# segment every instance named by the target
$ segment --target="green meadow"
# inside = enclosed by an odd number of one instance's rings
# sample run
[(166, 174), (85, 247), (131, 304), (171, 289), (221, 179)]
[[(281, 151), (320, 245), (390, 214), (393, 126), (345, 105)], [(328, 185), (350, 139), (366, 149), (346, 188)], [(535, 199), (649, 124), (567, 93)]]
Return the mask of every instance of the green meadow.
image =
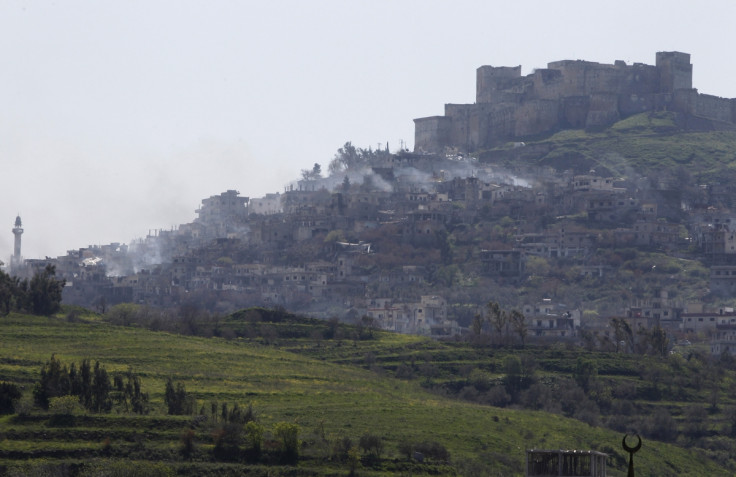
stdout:
[[(133, 327), (114, 326), (91, 314), (70, 320), (63, 316), (43, 317), (13, 314), (0, 318), (0, 380), (23, 387), (24, 412), (0, 417), (0, 470), (8, 475), (300, 475), (522, 475), (526, 449), (595, 449), (609, 454), (608, 476), (626, 476), (626, 456), (620, 445), (623, 434), (554, 414), (469, 403), (428, 390), (432, 380), (451, 379), (451, 370), (461, 366), (478, 366), (491, 352), (424, 339), (373, 331), (369, 339), (356, 339), (346, 332), (327, 340), (314, 333), (327, 328), (324, 322), (277, 323), (279, 329), (309, 328), (286, 338), (232, 338), (185, 336)], [(30, 397), (43, 365), (53, 355), (65, 364), (88, 359), (99, 362), (110, 373), (131, 371), (141, 378), (143, 391), (150, 394), (150, 411), (144, 415), (128, 413), (116, 407), (109, 413), (76, 412), (70, 416), (61, 416), (29, 406)], [(298, 424), (300, 445), (298, 462), (287, 465), (271, 462), (220, 461), (213, 456), (213, 419), (210, 410), (212, 403), (252, 407), (265, 431), (266, 448), (278, 422)], [(645, 439), (644, 446), (636, 456), (637, 475), (731, 475), (706, 455), (680, 446)], [(379, 436), (384, 446), (378, 459), (362, 454), (351, 464), (334, 457), (335, 443), (348, 437), (355, 445), (366, 434)], [(166, 379), (183, 384), (196, 401), (194, 415), (168, 416), (164, 402)], [(435, 442), (448, 451), (450, 459), (411, 460), (401, 451), (402, 443)], [(411, 359), (440, 362), (431, 378), (398, 379), (393, 371)], [(185, 458), (181, 452), (183, 432), (192, 429), (194, 451)], [(236, 314), (224, 320), (231, 327), (246, 326)], [(615, 369), (617, 357), (608, 364)]]

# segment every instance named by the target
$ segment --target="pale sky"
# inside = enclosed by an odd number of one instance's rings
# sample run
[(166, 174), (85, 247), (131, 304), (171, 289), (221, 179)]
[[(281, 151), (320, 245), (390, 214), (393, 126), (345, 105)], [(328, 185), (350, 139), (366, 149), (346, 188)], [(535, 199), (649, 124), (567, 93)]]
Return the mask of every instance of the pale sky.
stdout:
[(167, 229), (193, 220), (200, 200), (232, 188), (251, 198), (278, 191), (317, 161), (325, 170), (336, 150), (348, 140), (358, 147), (413, 146), (413, 118), (443, 114), (445, 103), (473, 103), (475, 94), (475, 69), (481, 65), (522, 66), (523, 75), (556, 60), (581, 59), (611, 64), (616, 60), (654, 64), (656, 51), (690, 52), (695, 86), (702, 93), (736, 98), (736, 63), (730, 50), (736, 43), (736, 1), (599, 1), (381, 0), (224, 1), (220, 0), (30, 1), (0, 0), (0, 155), (3, 183), (0, 204), (0, 260), (7, 263), (13, 247), (12, 227), (17, 213), (24, 219), (23, 254), (26, 259), (61, 255), (70, 249), (143, 237), (152, 229)]

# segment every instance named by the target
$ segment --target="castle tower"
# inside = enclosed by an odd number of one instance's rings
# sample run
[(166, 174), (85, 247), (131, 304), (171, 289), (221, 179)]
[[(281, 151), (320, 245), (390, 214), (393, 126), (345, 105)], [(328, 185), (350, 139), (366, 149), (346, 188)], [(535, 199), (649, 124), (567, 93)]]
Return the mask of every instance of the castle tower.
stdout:
[(476, 69), (476, 103), (490, 103), (499, 100), (495, 96), (497, 92), (508, 88), (511, 81), (521, 78), (521, 66), (511, 67), (495, 67), (486, 65)]
[(22, 222), (20, 216), (18, 215), (15, 220), (14, 229), (13, 227), (12, 231), (15, 237), (14, 242), (14, 253), (11, 259), (11, 271), (16, 270), (20, 267), (22, 263), (21, 252), (21, 237), (24, 231), (22, 227)]
[(674, 51), (672, 52), (656, 52), (656, 65), (660, 72), (660, 93), (671, 93), (681, 89), (692, 89), (692, 67), (689, 54)]

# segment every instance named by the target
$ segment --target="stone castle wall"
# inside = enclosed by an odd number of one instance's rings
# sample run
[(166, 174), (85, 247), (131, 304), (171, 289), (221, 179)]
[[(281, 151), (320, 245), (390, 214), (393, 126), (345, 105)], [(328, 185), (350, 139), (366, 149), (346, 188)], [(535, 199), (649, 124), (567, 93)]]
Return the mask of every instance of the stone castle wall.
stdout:
[(547, 68), (537, 70), (526, 76), (521, 76), (521, 66), (511, 67), (480, 66), (476, 72), (476, 104), (446, 104), (444, 116), (415, 119), (415, 151), (436, 153), (451, 149), (469, 152), (565, 128), (594, 128), (605, 127), (625, 117), (642, 112), (658, 110), (670, 110), (721, 122), (736, 123), (736, 100), (700, 94), (692, 86), (692, 67), (689, 54), (678, 52), (657, 52), (655, 66), (637, 63), (629, 66), (623, 61), (607, 64), (576, 60), (563, 60), (549, 63)]

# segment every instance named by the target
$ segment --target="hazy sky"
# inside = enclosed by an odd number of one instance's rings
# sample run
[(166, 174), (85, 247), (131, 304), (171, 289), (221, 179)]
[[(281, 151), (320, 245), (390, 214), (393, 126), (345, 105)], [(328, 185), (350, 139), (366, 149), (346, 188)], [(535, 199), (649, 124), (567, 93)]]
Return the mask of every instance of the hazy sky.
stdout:
[(594, 1), (412, 1), (390, 0), (350, 1), (184, 1), (27, 1), (1, 0), (0, 5), (0, 153), (3, 180), (0, 207), (0, 259), (7, 263), (14, 243), (11, 228), (18, 212), (24, 221), (23, 254), (27, 259), (60, 255), (70, 249), (143, 237), (150, 231), (193, 221), (200, 200), (232, 188), (251, 198), (282, 190), (284, 185), (317, 162), (325, 168), (338, 148), (348, 140), (361, 147), (413, 145), (413, 118), (443, 114), (445, 103), (473, 103), (475, 92), (475, 70), (480, 65), (522, 66), (522, 74), (561, 59), (654, 64), (656, 51), (690, 52), (695, 86), (700, 92), (736, 98), (736, 63), (730, 50), (736, 43), (736, 1)]

